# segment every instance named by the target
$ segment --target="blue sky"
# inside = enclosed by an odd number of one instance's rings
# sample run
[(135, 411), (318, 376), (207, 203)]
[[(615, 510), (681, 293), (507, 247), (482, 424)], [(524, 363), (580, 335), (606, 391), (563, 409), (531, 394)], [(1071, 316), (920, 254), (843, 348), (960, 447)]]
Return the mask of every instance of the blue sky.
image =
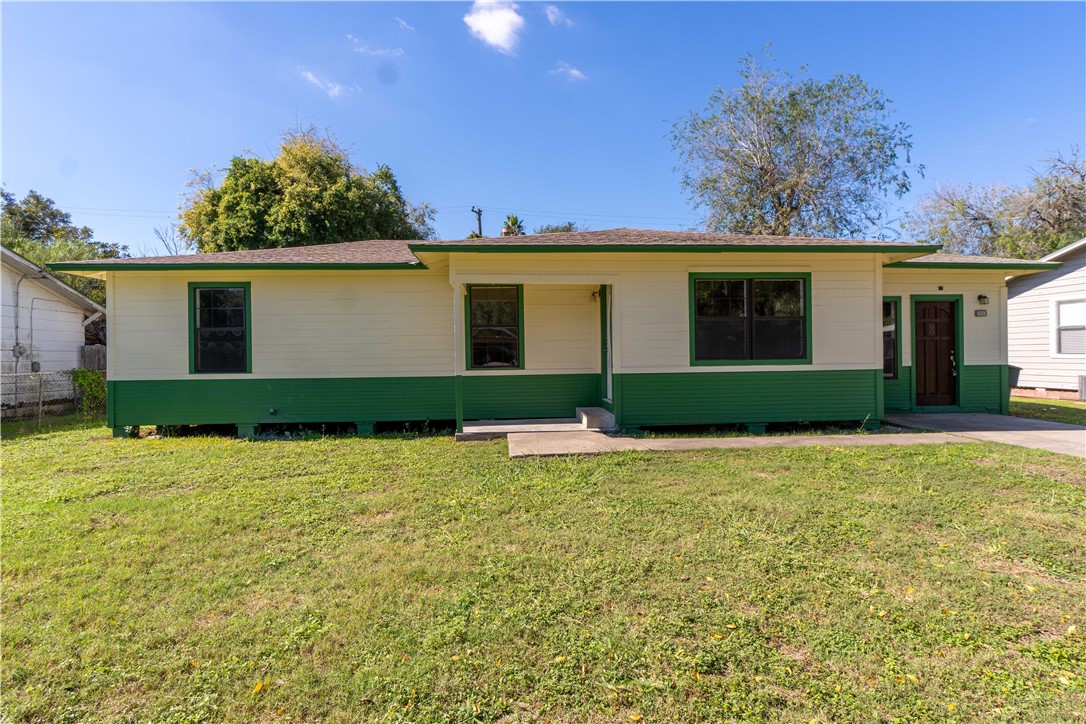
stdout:
[(51, 197), (104, 240), (128, 244), (134, 253), (160, 253), (151, 230), (172, 221), (191, 168), (223, 166), (243, 150), (272, 156), (282, 129), (311, 123), (334, 132), (364, 168), (388, 162), (410, 198), (435, 206), (440, 238), (463, 238), (474, 226), (473, 204), (484, 208), (484, 233), (496, 234), (506, 213), (517, 212), (531, 229), (543, 223), (574, 220), (592, 227), (690, 228), (699, 220), (682, 192), (667, 132), (681, 115), (704, 106), (712, 89), (737, 85), (737, 59), (770, 43), (783, 68), (806, 64), (815, 79), (853, 71), (893, 99), (898, 118), (913, 126), (914, 160), (927, 165), (927, 175), (898, 206), (908, 208), (935, 183), (1025, 183), (1042, 158), (1084, 142), (1086, 128), (1086, 6), (1082, 3), (529, 3), (481, 9), (469, 3), (24, 4), (5, 2), (2, 7), (2, 177), (7, 189), (21, 195), (31, 188)]

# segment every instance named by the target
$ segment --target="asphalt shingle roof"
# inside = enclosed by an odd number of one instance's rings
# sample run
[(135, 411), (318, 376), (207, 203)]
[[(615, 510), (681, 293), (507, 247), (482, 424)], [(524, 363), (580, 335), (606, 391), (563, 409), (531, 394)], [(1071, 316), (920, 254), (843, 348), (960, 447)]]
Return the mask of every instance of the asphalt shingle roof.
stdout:
[[(192, 265), (209, 266), (324, 266), (423, 267), (416, 253), (481, 250), (538, 251), (569, 249), (579, 251), (692, 249), (701, 250), (732, 250), (750, 247), (755, 250), (819, 248), (823, 249), (922, 253), (934, 247), (924, 245), (890, 241), (747, 235), (711, 234), (696, 232), (622, 229), (439, 241), (369, 240), (324, 245), (187, 255), (63, 262), (54, 265), (60, 269), (99, 270), (111, 268), (172, 267)], [(895, 262), (893, 266), (906, 264), (992, 266), (1028, 266), (1038, 264), (1017, 259), (932, 253)]]

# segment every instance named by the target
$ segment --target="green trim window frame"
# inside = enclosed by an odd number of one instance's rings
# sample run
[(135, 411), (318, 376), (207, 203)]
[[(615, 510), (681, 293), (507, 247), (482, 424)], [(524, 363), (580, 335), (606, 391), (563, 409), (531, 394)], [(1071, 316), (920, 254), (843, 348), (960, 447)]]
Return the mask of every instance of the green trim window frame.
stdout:
[(883, 297), (882, 308), (883, 361), (883, 380), (894, 380), (899, 379), (902, 361), (901, 352), (902, 347), (901, 334), (902, 327), (901, 322), (902, 300), (900, 296)]
[(523, 285), (517, 284), (467, 284), (464, 300), (465, 317), (466, 369), (476, 371), (524, 370), (524, 318)]
[[(812, 331), (811, 272), (691, 272), (689, 276), (689, 353), (691, 366), (764, 365), (812, 364)], [(791, 353), (781, 354), (781, 349), (792, 349)]]
[(251, 282), (189, 282), (187, 300), (189, 324), (189, 374), (246, 374), (252, 372)]

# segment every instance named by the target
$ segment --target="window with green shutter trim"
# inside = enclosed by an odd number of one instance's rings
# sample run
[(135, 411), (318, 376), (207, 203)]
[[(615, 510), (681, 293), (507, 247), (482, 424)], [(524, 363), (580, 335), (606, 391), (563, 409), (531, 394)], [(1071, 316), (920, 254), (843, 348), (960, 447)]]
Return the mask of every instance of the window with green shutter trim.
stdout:
[(196, 374), (233, 373), (246, 373), (251, 371), (251, 345), (250, 284), (246, 282), (189, 283), (190, 349), (190, 372)]
[(468, 369), (523, 369), (523, 331), (522, 288), (518, 285), (470, 285), (467, 289), (467, 315), (469, 340), (468, 349)]
[(692, 364), (805, 363), (810, 361), (809, 274), (706, 274), (691, 274), (691, 330)]

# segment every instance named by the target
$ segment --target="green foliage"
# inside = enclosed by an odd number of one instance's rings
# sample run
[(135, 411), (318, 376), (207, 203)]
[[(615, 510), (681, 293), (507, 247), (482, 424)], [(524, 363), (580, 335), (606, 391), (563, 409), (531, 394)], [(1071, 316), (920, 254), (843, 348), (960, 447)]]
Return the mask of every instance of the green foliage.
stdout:
[(431, 239), (434, 211), (426, 204), (414, 205), (405, 197), (391, 169), (383, 164), (370, 173), (353, 166), (346, 151), (331, 137), (320, 135), (311, 127), (303, 131), (284, 132), (278, 155), (269, 161), (250, 156), (235, 156), (220, 185), (215, 185), (212, 172), (199, 173), (190, 185), (194, 190), (184, 204), (179, 230), (183, 238), (202, 252), (302, 246), (371, 239)]
[(1036, 259), (1086, 236), (1086, 161), (1076, 146), (1067, 156), (1061, 153), (1045, 161), (1045, 166), (1025, 188), (1000, 185), (962, 187), (944, 184), (921, 199), (903, 221), (902, 230), (914, 240), (941, 244), (948, 253)]
[(469, 239), (483, 238), (481, 234), (480, 234), (476, 231), (472, 230), (466, 238)]
[(517, 215), (511, 214), (506, 217), (506, 218), (503, 224), (503, 235), (512, 236), (520, 236), (525, 235), (525, 231), (523, 223)]
[(902, 447), (717, 450), (509, 460), (504, 442), (456, 443), (445, 437), (389, 436), (262, 443), (210, 437), (127, 440), (99, 428), (5, 439), (4, 464), (2, 706), (4, 721), (110, 720), (131, 721), (682, 721), (1079, 721), (1086, 705), (1086, 608), (1082, 469), (1075, 458), (995, 444)]
[[(909, 190), (912, 138), (907, 123), (894, 122), (890, 99), (854, 74), (839, 74), (824, 82), (797, 77), (787, 71), (761, 65), (749, 54), (740, 63), (741, 86), (728, 90), (717, 88), (704, 111), (692, 113), (674, 124), (670, 140), (679, 154), (683, 185), (696, 207), (706, 212), (705, 226), (709, 232), (797, 236), (856, 237), (879, 229), (884, 225), (888, 192), (900, 197)], [(764, 59), (771, 64), (773, 60), (767, 49)]]
[[(90, 227), (78, 227), (71, 223), (71, 214), (56, 208), (54, 201), (31, 189), (20, 202), (11, 192), (0, 190), (2, 201), (2, 214), (0, 218), (0, 238), (4, 246), (43, 268), (49, 263), (61, 261), (128, 257), (127, 247), (113, 243), (95, 241)], [(102, 281), (74, 275), (57, 273), (58, 278), (87, 297), (101, 304), (105, 304), (105, 286)]]
[(104, 371), (78, 368), (70, 371), (72, 379), (81, 396), (81, 408), (85, 416), (103, 412), (107, 396), (107, 390), (106, 377)]
[(536, 234), (561, 233), (584, 231), (588, 229), (572, 221), (568, 221), (560, 224), (552, 224), (539, 226), (534, 232)]

